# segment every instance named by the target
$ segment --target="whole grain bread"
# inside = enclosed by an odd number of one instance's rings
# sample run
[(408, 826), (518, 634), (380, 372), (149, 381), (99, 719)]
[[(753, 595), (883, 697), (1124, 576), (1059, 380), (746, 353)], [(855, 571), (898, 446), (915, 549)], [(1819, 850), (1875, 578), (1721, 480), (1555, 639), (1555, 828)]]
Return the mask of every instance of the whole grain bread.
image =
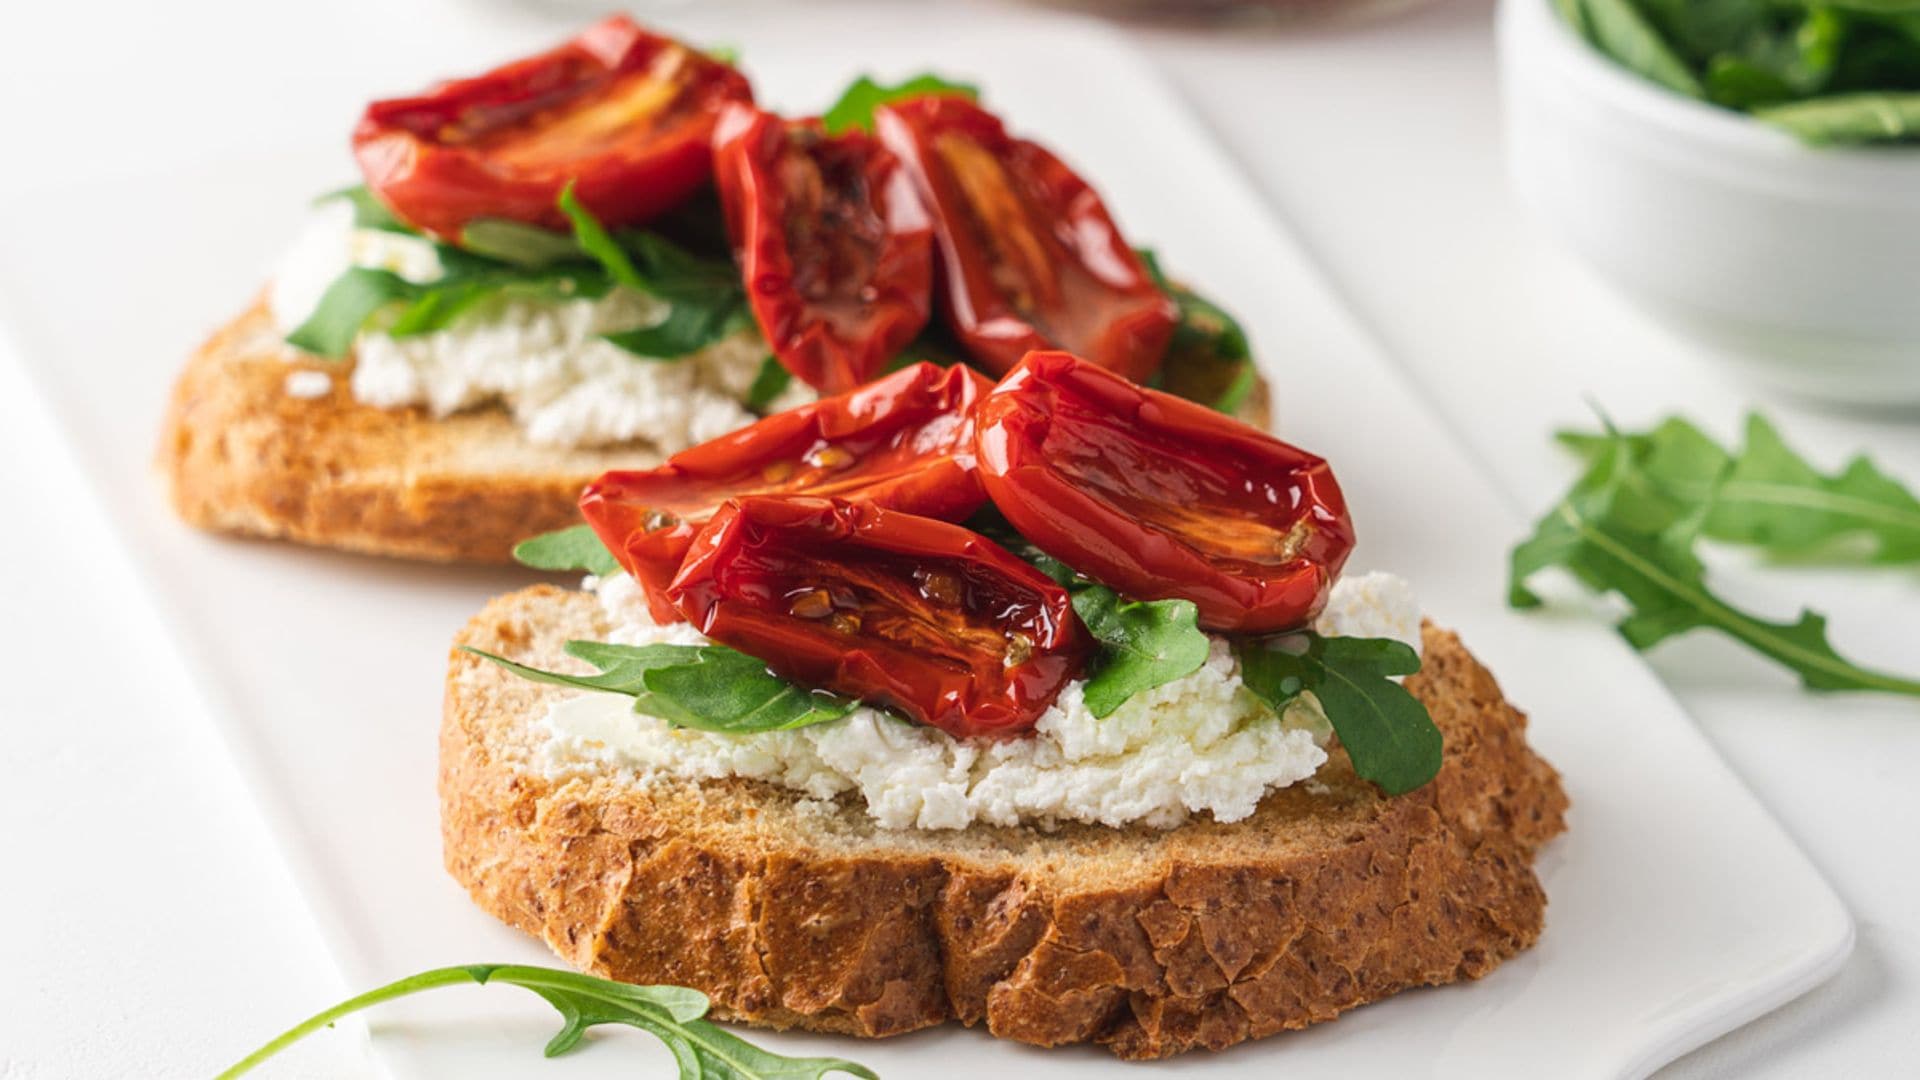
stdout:
[[(173, 391), (158, 451), (158, 466), (178, 516), (196, 527), (382, 555), (442, 562), (510, 563), (512, 546), (528, 537), (577, 523), (577, 500), (584, 485), (611, 468), (646, 468), (662, 460), (655, 447), (638, 442), (612, 447), (573, 449), (534, 445), (502, 408), (487, 406), (439, 419), (418, 408), (382, 409), (357, 402), (349, 386), (353, 360), (327, 361), (304, 357), (283, 344), (262, 299), (217, 332), (190, 358)], [(331, 385), (323, 396), (304, 398), (287, 393), (287, 375), (301, 370), (326, 373)], [(1239, 415), (1265, 426), (1269, 408), (1266, 386), (1259, 384)]]
[[(512, 546), (527, 537), (576, 523), (578, 494), (591, 479), (612, 468), (646, 468), (661, 456), (643, 443), (594, 450), (536, 446), (502, 408), (481, 408), (439, 419), (418, 408), (383, 409), (356, 402), (349, 385), (352, 360), (326, 361), (300, 356), (283, 344), (262, 301), (222, 328), (191, 358), (175, 385), (158, 452), (158, 463), (178, 515), (196, 527), (391, 556), (437, 561), (509, 563)], [(325, 395), (306, 399), (287, 393), (287, 376), (295, 371), (323, 371), (332, 382)]]
[[(1170, 830), (1068, 826), (1053, 830), (977, 826), (963, 831), (882, 830), (854, 803), (827, 809), (764, 782), (644, 783), (619, 772), (552, 780), (533, 765), (545, 704), (569, 691), (528, 682), (461, 651), (451, 654), (441, 738), (440, 793), (446, 866), (484, 910), (541, 939), (573, 967), (626, 981), (690, 985), (712, 996), (716, 1016), (765, 1025), (884, 1037), (954, 1020), (1034, 1045), (1099, 1041), (1123, 1058), (1155, 1058), (1199, 1047), (1214, 1049), (1317, 1022), (1406, 988), (1480, 977), (1538, 938), (1547, 901), (1531, 865), (1538, 848), (1562, 830), (1567, 801), (1555, 771), (1526, 746), (1524, 718), (1452, 633), (1427, 626), (1423, 672), (1407, 680), (1446, 736), (1445, 764), (1435, 782), (1406, 797), (1383, 798), (1337, 750), (1313, 781), (1269, 794), (1252, 818), (1226, 826), (1201, 818)], [(493, 600), (456, 641), (556, 670), (575, 665), (560, 650), (566, 639), (603, 637), (611, 627), (592, 596), (542, 585)]]

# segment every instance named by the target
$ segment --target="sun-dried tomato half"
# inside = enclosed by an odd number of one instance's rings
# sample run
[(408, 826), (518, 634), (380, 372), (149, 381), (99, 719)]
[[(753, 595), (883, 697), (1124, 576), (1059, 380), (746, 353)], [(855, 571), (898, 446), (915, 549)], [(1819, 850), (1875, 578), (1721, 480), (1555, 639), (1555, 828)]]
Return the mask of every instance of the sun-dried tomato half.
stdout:
[(857, 129), (829, 137), (812, 121), (791, 121), (739, 104), (723, 114), (714, 141), (715, 177), (752, 310), (775, 356), (789, 371), (824, 393), (841, 393), (874, 378), (922, 330), (930, 316), (932, 279), (931, 229), (917, 194), (896, 158), (871, 136)]
[(710, 141), (719, 110), (730, 102), (752, 101), (750, 85), (737, 70), (677, 41), (646, 31), (622, 14), (604, 19), (557, 49), (507, 64), (483, 75), (445, 82), (418, 96), (372, 102), (353, 135), (354, 152), (370, 188), (407, 224), (457, 242), (466, 223), (482, 218), (512, 219), (559, 230), (569, 225), (556, 201), (570, 182), (579, 201), (608, 227), (639, 224), (677, 205), (709, 178), (712, 165)]
[(1065, 590), (1022, 559), (963, 526), (838, 499), (786, 496), (732, 499), (703, 528), (667, 593), (680, 612), (705, 635), (766, 662), (772, 671), (801, 683), (884, 706), (958, 737), (1026, 733), (1087, 661), (1093, 645)]
[(855, 390), (770, 416), (750, 426), (675, 455), (656, 469), (608, 472), (585, 489), (580, 505), (584, 518), (627, 571), (645, 588), (655, 619), (678, 620), (677, 612), (662, 596), (702, 524), (730, 497), (757, 494), (810, 494), (860, 500), (909, 513), (957, 521), (971, 515), (984, 501), (973, 457), (972, 410), (991, 385), (971, 369), (919, 363)]
[(1196, 403), (1134, 384), (1110, 371), (1062, 352), (1033, 353), (983, 400), (976, 415), (980, 476), (994, 505), (1025, 538), (1077, 571), (1135, 599), (1187, 598), (1198, 606), (1201, 625), (1216, 630), (1262, 632), (1300, 627), (1317, 614), (1355, 539), (1341, 490), (1324, 460)]
[(876, 134), (913, 174), (934, 221), (943, 317), (975, 360), (990, 371), (1003, 374), (1033, 349), (1066, 349), (1139, 382), (1159, 367), (1178, 321), (1178, 311), (1119, 230), (1097, 193), (1064, 163), (1040, 145), (1008, 135), (999, 119), (963, 96), (933, 95), (880, 106), (875, 112)]

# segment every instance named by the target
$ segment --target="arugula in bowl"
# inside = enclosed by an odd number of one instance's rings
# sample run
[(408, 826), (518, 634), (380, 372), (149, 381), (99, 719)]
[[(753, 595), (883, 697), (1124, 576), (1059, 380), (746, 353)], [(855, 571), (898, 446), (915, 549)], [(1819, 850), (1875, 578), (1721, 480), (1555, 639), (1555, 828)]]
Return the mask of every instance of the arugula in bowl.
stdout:
[(1562, 18), (1574, 31), (1621, 66), (1678, 94), (1749, 114), (1814, 145), (1920, 144), (1920, 0), (1835, 0), (1822, 4), (1787, 0), (1551, 0)]

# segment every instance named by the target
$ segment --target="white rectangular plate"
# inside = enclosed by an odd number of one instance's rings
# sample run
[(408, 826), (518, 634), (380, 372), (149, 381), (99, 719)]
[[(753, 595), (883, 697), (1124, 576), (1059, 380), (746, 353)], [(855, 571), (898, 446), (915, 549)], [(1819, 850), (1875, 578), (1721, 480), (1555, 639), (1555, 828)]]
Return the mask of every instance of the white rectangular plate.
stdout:
[[(1566, 775), (1573, 830), (1547, 850), (1539, 866), (1552, 902), (1541, 944), (1479, 983), (1404, 994), (1308, 1031), (1154, 1067), (1163, 1074), (1235, 1076), (1634, 1077), (1808, 989), (1834, 970), (1851, 947), (1851, 923), (1828, 886), (1730, 773), (1645, 667), (1603, 626), (1510, 614), (1503, 606), (1505, 551), (1525, 527), (1419, 404), (1278, 223), (1141, 60), (1097, 28), (1062, 20), (931, 17), (887, 28), (868, 18), (781, 14), (688, 27), (692, 37), (739, 44), (764, 101), (795, 111), (820, 108), (857, 71), (893, 76), (928, 67), (976, 79), (1018, 130), (1037, 134), (1098, 181), (1132, 236), (1244, 317), (1275, 388), (1281, 431), (1335, 461), (1363, 540), (1352, 567), (1394, 569), (1410, 578), (1433, 617), (1458, 629), (1534, 719), (1533, 742)], [(416, 566), (195, 534), (170, 519), (146, 466), (170, 376), (200, 335), (245, 301), (312, 195), (350, 177), (343, 140), (358, 102), (541, 45), (555, 31), (488, 27), (486, 17), (446, 27), (383, 6), (377, 33), (366, 18), (318, 22), (298, 53), (279, 59), (308, 73), (293, 100), (241, 100), (182, 116), (170, 138), (144, 133), (141, 153), (68, 170), (57, 188), (13, 191), (0, 212), (0, 315), (18, 353), (55, 409), (267, 816), (275, 827), (351, 984), (367, 987), (425, 967), (476, 961), (545, 962), (545, 950), (483, 916), (441, 871), (434, 786), (435, 735), (448, 637), (489, 596), (525, 582), (525, 574)], [(629, 1077), (668, 1062), (639, 1035), (533, 1069), (552, 1014), (519, 992), (492, 988), (394, 1008), (375, 1021), (375, 1049), (408, 1075)], [(952, 1027), (879, 1043), (809, 1036), (763, 1036), (778, 1049), (849, 1056), (890, 1075), (1089, 1075), (1112, 1065), (1101, 1050), (1037, 1051)], [(73, 226), (119, 207), (111, 246), (77, 242)], [(327, 128), (296, 131), (269, 119), (330, 115)]]

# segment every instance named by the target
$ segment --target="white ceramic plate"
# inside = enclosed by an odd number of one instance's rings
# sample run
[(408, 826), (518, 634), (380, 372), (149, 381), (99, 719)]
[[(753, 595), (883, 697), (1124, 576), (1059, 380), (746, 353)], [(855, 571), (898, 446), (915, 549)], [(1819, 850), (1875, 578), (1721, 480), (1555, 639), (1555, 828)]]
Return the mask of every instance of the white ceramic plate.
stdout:
[[(885, 76), (929, 66), (978, 79), (1018, 129), (1039, 134), (1099, 181), (1131, 234), (1245, 318), (1275, 385), (1284, 434), (1335, 461), (1364, 539), (1352, 565), (1405, 573), (1436, 618), (1457, 628), (1534, 718), (1533, 741), (1563, 772), (1574, 802), (1571, 830), (1540, 861), (1551, 904), (1542, 943), (1479, 983), (1405, 994), (1308, 1031), (1153, 1067), (1178, 1076), (1633, 1077), (1817, 984), (1847, 955), (1852, 925), (1832, 892), (1717, 757), (1644, 666), (1604, 627), (1510, 614), (1502, 605), (1504, 553), (1524, 525), (1415, 399), (1281, 227), (1144, 64), (1107, 35), (1079, 23), (1029, 19), (1018, 34), (981, 19), (881, 28), (864, 19), (823, 35), (817, 19), (767, 15), (690, 32), (740, 44), (765, 101), (791, 109), (818, 108), (851, 73), (876, 65)], [(177, 138), (142, 138), (143, 151), (11, 196), (0, 211), (0, 320), (63, 424), (253, 789), (352, 984), (367, 987), (425, 967), (489, 960), (544, 962), (544, 950), (480, 913), (441, 871), (433, 776), (441, 677), (449, 636), (489, 596), (527, 580), (516, 573), (422, 567), (194, 534), (168, 517), (146, 465), (172, 370), (202, 333), (244, 303), (310, 196), (348, 178), (342, 140), (358, 101), (527, 49), (554, 35), (439, 27), (431, 14), (383, 13), (384, 34), (352, 21), (322, 26), (289, 63), (313, 68), (300, 96), (178, 117)], [(493, 987), (392, 1007), (374, 1020), (378, 1055), (405, 1075), (632, 1077), (668, 1061), (645, 1037), (631, 1034), (536, 1069), (552, 1014), (519, 991)], [(762, 1036), (777, 1049), (852, 1056), (892, 1076), (1087, 1075), (1113, 1066), (1101, 1050), (1037, 1051), (951, 1027), (876, 1044), (809, 1036)], [(102, 207), (150, 207), (118, 217), (111, 259), (74, 232)], [(244, 125), (263, 115), (305, 116), (338, 112), (324, 130)]]

